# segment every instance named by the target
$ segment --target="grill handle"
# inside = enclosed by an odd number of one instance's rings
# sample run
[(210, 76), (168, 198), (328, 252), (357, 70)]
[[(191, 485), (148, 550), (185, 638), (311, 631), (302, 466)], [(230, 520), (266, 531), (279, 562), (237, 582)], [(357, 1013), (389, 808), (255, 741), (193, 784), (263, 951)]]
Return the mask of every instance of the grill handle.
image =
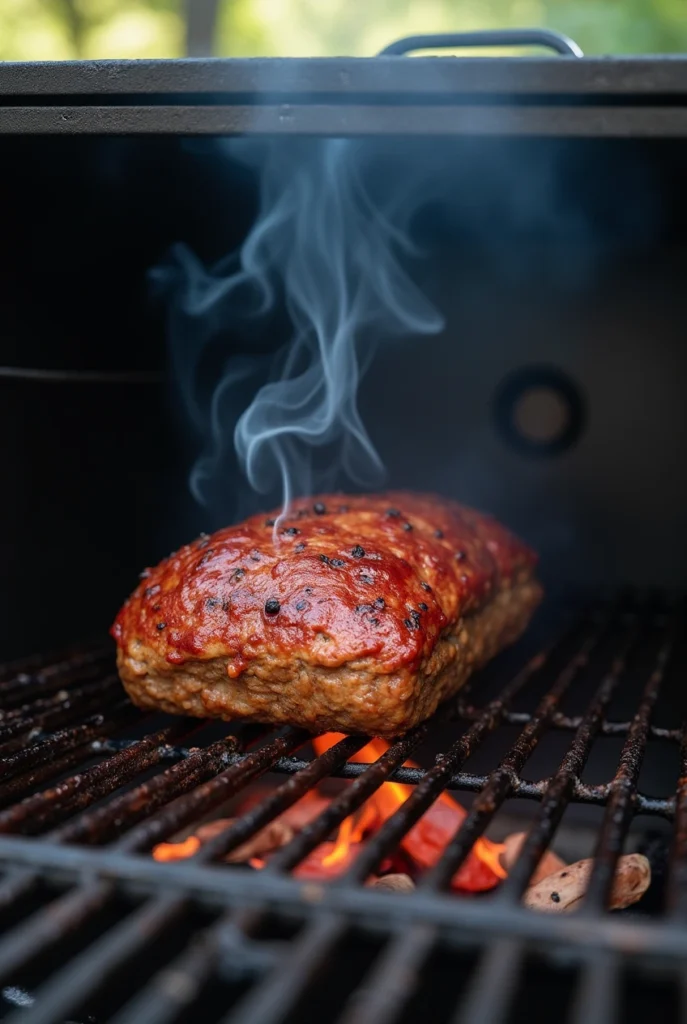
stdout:
[(578, 58), (583, 57), (583, 51), (572, 39), (560, 33), (547, 29), (534, 28), (522, 29), (487, 30), (459, 33), (446, 33), (409, 36), (392, 43), (379, 53), (379, 56), (402, 56), (418, 50), (512, 46), (537, 46), (552, 50), (559, 54)]

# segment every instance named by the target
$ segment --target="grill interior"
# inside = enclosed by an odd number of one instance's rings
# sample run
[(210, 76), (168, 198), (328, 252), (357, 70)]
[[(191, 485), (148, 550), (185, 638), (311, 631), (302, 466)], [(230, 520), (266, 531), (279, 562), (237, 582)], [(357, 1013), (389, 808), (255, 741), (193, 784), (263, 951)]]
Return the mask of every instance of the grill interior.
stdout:
[[(311, 757), (307, 733), (140, 715), (122, 696), (109, 647), (95, 646), (2, 667), (0, 858), (0, 977), (5, 1020), (27, 1022), (204, 1020), (251, 1024), (321, 1020), (355, 1024), (414, 1021), (420, 1012), (446, 1022), (518, 1021), (551, 1019), (551, 1011), (578, 1024), (632, 1020), (652, 1011), (677, 1021), (684, 984), (687, 827), (687, 754), (681, 722), (685, 608), (680, 600), (630, 594), (541, 618), (522, 643), (498, 659), (433, 720), (396, 742), (375, 764), (348, 763), (366, 738), (346, 737), (320, 757)], [(409, 894), (384, 893), (362, 885), (444, 788), (455, 792), (470, 812), (440, 858)], [(414, 785), (410, 798), (368, 841), (350, 869), (327, 883), (298, 881), (290, 872), (389, 778)], [(567, 832), (590, 837), (594, 865), (585, 902), (573, 915), (550, 915), (524, 910), (519, 901), (544, 850)], [(322, 780), (345, 778), (324, 812), (270, 859), (264, 871), (217, 863)], [(530, 830), (523, 851), (506, 881), (490, 894), (462, 897), (446, 890), (480, 834), (499, 838), (514, 818)], [(160, 865), (149, 856), (152, 847), (220, 811), (258, 779), (275, 783), (260, 800), (189, 860)], [(648, 844), (669, 852), (667, 871), (655, 860), (652, 887), (637, 906), (611, 915), (605, 912), (618, 856)], [(425, 767), (402, 767), (410, 756)]]

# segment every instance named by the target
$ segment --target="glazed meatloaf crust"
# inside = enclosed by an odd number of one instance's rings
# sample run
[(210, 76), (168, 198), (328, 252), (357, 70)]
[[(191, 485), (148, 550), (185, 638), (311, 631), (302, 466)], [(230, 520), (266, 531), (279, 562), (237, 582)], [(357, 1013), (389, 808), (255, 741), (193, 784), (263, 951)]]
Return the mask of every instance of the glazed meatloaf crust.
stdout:
[(401, 734), (433, 713), (439, 703), (454, 694), (474, 671), (522, 633), (541, 597), (541, 588), (533, 577), (536, 555), (493, 519), (442, 498), (404, 492), (370, 496), (328, 496), (295, 502), (286, 518), (260, 515), (189, 544), (142, 574), (142, 582), (121, 610), (111, 630), (118, 646), (118, 667), (124, 685), (135, 704), (174, 713), (300, 725), (314, 732), (334, 730), (391, 737)]

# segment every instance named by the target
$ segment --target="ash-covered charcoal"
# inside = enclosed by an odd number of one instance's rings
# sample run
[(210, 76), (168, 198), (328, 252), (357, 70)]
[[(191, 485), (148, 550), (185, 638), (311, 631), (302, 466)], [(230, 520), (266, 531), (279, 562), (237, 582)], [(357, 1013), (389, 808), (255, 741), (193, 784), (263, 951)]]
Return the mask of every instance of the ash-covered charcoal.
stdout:
[(395, 874), (388, 874), (372, 880), (367, 883), (368, 887), (381, 891), (385, 891), (393, 893), (405, 893), (412, 892), (415, 888), (415, 884), (412, 879), (408, 874), (400, 873)]
[[(555, 872), (563, 870), (567, 863), (552, 850), (548, 849), (544, 853), (535, 870), (530, 881), (530, 886), (535, 885), (540, 881)], [(506, 871), (510, 873), (522, 849), (526, 836), (525, 831), (508, 835), (504, 841), (504, 848), (500, 855), (500, 861)]]
[[(293, 838), (294, 829), (284, 820), (276, 819), (260, 830), (253, 836), (228, 853), (224, 859), (231, 864), (248, 863), (254, 858), (263, 857), (285, 845)], [(163, 862), (186, 859), (196, 854), (206, 843), (231, 827), (239, 819), (233, 818), (220, 818), (200, 826), (187, 838), (179, 841), (159, 844), (153, 849), (153, 855), (156, 860)]]
[[(583, 903), (593, 868), (593, 859), (589, 858), (566, 866), (562, 869), (547, 876), (527, 889), (523, 897), (523, 904), (530, 909), (545, 912), (565, 912), (574, 910)], [(610, 910), (621, 910), (637, 902), (649, 888), (651, 881), (651, 869), (647, 858), (637, 853), (619, 857), (614, 877), (609, 906)]]

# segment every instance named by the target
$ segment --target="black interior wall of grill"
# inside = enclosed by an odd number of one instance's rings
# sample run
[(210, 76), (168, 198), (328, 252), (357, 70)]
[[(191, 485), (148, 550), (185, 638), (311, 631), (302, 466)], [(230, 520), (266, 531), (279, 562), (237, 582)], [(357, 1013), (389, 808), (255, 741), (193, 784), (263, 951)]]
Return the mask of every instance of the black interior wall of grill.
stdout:
[[(362, 415), (388, 467), (390, 485), (436, 489), (493, 511), (539, 547), (548, 586), (628, 582), (673, 587), (684, 585), (687, 560), (683, 524), (687, 438), (684, 411), (687, 208), (684, 192), (687, 146), (677, 141), (505, 140), (482, 138), (358, 143), (377, 152), (375, 189), (424, 161), (439, 169), (413, 230), (429, 256), (413, 264), (413, 272), (447, 318), (440, 338), (405, 339), (382, 347), (360, 393)], [(166, 366), (164, 310), (150, 299), (147, 271), (180, 239), (211, 261), (240, 244), (256, 212), (256, 183), (249, 170), (232, 164), (216, 143), (191, 144), (177, 138), (3, 138), (0, 144), (0, 189), (4, 199), (0, 259), (0, 365), (72, 369), (147, 370)], [(0, 503), (0, 653), (6, 657), (104, 631), (140, 569), (192, 535), (229, 519), (242, 477), (228, 466), (222, 489), (227, 503), (200, 510), (189, 496), (186, 481), (197, 443), (178, 414), (174, 385), (43, 383), (0, 378), (0, 419), (3, 441), (3, 499)], [(568, 374), (586, 401), (587, 429), (574, 449), (554, 458), (529, 458), (507, 446), (495, 427), (494, 398), (509, 371), (544, 362)], [(255, 334), (231, 324), (216, 349), (279, 345), (289, 334), (282, 310)], [(308, 141), (284, 139), (279, 145), (309, 147)]]

